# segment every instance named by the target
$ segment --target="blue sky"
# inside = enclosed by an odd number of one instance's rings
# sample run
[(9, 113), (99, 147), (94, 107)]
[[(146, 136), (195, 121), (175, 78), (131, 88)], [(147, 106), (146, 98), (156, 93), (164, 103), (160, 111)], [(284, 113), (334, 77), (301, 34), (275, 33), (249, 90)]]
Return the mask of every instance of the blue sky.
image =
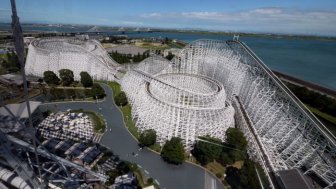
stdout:
[[(305, 34), (336, 36), (336, 0), (247, 0), (243, 1), (231, 0), (227, 1), (223, 0), (197, 0), (193, 1), (183, 0), (172, 0), (168, 1), (152, 0), (118, 0), (120, 1), (107, 0), (17, 0), (17, 4), (18, 12), (21, 22), (56, 23), (82, 24), (116, 26), (151, 27), (174, 28), (188, 28), (210, 30), (230, 31), (261, 32)], [(0, 22), (6, 22), (10, 21), (10, 0), (0, 0)]]

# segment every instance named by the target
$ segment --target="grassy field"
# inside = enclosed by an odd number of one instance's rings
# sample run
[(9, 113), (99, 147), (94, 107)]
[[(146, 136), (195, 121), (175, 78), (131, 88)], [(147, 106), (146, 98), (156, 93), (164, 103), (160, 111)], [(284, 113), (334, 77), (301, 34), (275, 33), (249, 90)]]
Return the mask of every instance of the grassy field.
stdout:
[(157, 143), (156, 143), (152, 145), (151, 144), (150, 149), (151, 149), (159, 153), (161, 152), (161, 146)]
[(121, 92), (121, 88), (119, 84), (116, 82), (108, 82), (108, 84), (112, 90), (113, 92), (113, 98), (118, 94)]
[(304, 105), (313, 113), (326, 120), (336, 125), (336, 117), (333, 116), (326, 113), (322, 112), (319, 110), (315, 108), (310, 106), (307, 104)]
[(204, 167), (208, 170), (213, 173), (221, 180), (225, 187), (225, 188), (229, 188), (230, 186), (226, 181), (224, 177), (224, 176), (226, 169), (226, 168), (219, 163), (215, 161), (214, 161), (210, 163), (209, 163), (205, 166)]
[(333, 116), (326, 113), (322, 112), (319, 110), (306, 104), (304, 104), (309, 110), (319, 118), (320, 118), (323, 123), (323, 120), (325, 120), (331, 124), (325, 124), (325, 125), (336, 137), (336, 117)]
[[(132, 135), (138, 139), (139, 139), (139, 134), (138, 130), (135, 125), (135, 124), (132, 119), (131, 112), (131, 107), (128, 103), (126, 106), (120, 107), (119, 107), (123, 114), (123, 118), (126, 126), (129, 131), (130, 131)], [(113, 98), (118, 95), (121, 91), (121, 88), (119, 84), (115, 82), (108, 82), (108, 84), (111, 88), (113, 91)]]
[(121, 110), (123, 114), (124, 119), (126, 126), (133, 136), (137, 138), (138, 140), (139, 138), (139, 134), (138, 130), (135, 125), (135, 124), (132, 119), (131, 112), (131, 107), (128, 103), (126, 106), (121, 107)]
[(177, 48), (181, 49), (185, 47), (186, 46), (179, 43), (170, 42), (167, 44), (171, 47), (169, 48)]
[(163, 44), (156, 43), (146, 42), (142, 42), (144, 43), (139, 43), (135, 45), (137, 46), (148, 49), (153, 50), (164, 50), (169, 48), (171, 47), (165, 44), (161, 45)]
[(224, 173), (225, 175), (225, 172), (226, 168), (219, 163), (215, 161), (213, 162), (208, 163), (205, 167), (206, 168), (212, 172), (216, 175), (222, 175), (220, 178), (222, 178), (223, 175)]
[(94, 112), (88, 111), (82, 109), (79, 109), (75, 110), (71, 110), (71, 112), (79, 113), (83, 113), (89, 116), (93, 122), (94, 126), (93, 130), (95, 131), (93, 132), (100, 133), (104, 133), (106, 128), (106, 126), (102, 116), (99, 115)]

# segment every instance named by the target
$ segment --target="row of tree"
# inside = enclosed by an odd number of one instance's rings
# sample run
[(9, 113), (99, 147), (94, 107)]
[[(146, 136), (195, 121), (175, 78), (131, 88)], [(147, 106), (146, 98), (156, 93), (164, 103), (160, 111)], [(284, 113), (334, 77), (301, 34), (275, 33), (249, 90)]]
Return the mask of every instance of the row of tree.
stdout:
[(195, 143), (192, 152), (193, 156), (203, 165), (205, 165), (215, 160), (225, 166), (233, 163), (237, 161), (244, 160), (246, 159), (247, 141), (242, 132), (237, 128), (229, 128), (226, 132), (226, 139), (224, 143), (221, 140), (207, 136), (205, 137), (200, 137), (200, 140)]
[[(229, 128), (226, 132), (226, 141), (224, 142), (218, 139), (207, 136), (205, 137), (200, 137), (199, 141), (195, 143), (193, 150), (191, 151), (194, 157), (203, 165), (205, 165), (215, 160), (219, 162), (224, 165), (228, 165), (240, 160), (245, 160), (247, 156), (247, 141), (242, 133), (239, 129), (235, 128)], [(171, 138), (173, 139), (167, 141), (163, 147), (161, 154), (162, 158), (170, 163), (179, 164), (183, 162), (185, 153), (181, 138), (175, 137)], [(150, 130), (146, 130), (140, 134), (139, 141), (141, 145), (146, 146), (150, 146), (154, 144), (156, 140), (156, 132), (151, 129)]]
[(110, 56), (117, 62), (121, 64), (128, 63), (130, 63), (132, 59), (132, 62), (136, 62), (134, 63), (140, 62), (146, 58), (149, 57), (149, 53), (147, 52), (145, 52), (141, 55), (139, 52), (138, 54), (133, 56), (130, 54), (123, 54), (119, 53), (117, 51), (110, 53)]
[(174, 56), (170, 51), (167, 56), (165, 58), (169, 60), (171, 60), (175, 57)]
[[(49, 85), (59, 85), (61, 81), (63, 85), (63, 86), (67, 86), (71, 85), (74, 81), (74, 75), (72, 71), (68, 69), (61, 69), (60, 71), (59, 69), (59, 74), (60, 78), (52, 71), (45, 71), (44, 74), (44, 81)], [(84, 87), (92, 87), (93, 85), (93, 81), (91, 76), (86, 72), (82, 72), (80, 73), (81, 79), (82, 80), (80, 80)]]
[[(240, 160), (245, 162), (244, 163), (241, 169), (232, 166), (228, 166), (225, 173), (228, 176), (225, 178), (232, 188), (237, 189), (239, 188), (254, 189), (260, 188), (259, 178), (257, 177), (256, 170), (260, 166), (248, 158), (247, 151), (247, 141), (241, 131), (236, 128), (229, 128), (226, 132), (226, 138), (225, 142), (215, 138), (209, 137), (200, 137), (199, 141), (195, 143), (192, 153), (199, 162), (203, 165), (205, 165), (215, 160), (225, 166)], [(182, 143), (182, 139), (177, 137), (173, 137), (165, 143), (161, 151), (161, 156), (166, 162), (174, 164), (182, 164), (185, 159), (185, 151)], [(146, 146), (148, 147), (156, 143), (156, 132), (152, 129), (143, 131), (140, 135), (139, 141), (142, 146)]]
[[(176, 137), (172, 137), (170, 140), (166, 141), (161, 151), (161, 157), (166, 161), (169, 163), (176, 164), (181, 164), (184, 162), (185, 158), (185, 152), (184, 147), (180, 138)], [(149, 147), (155, 144), (156, 140), (156, 134), (155, 130), (151, 129), (149, 129), (144, 131), (140, 134), (139, 141), (140, 145), (143, 146)]]
[[(62, 70), (59, 70), (60, 79), (54, 72), (50, 71), (45, 71), (44, 74), (44, 80), (47, 84), (52, 86), (57, 85), (61, 83), (65, 86), (70, 86), (74, 81), (74, 76), (72, 71), (68, 69), (61, 69)], [(94, 99), (99, 98), (97, 99), (104, 98), (106, 95), (104, 89), (97, 83), (93, 83), (92, 77), (86, 72), (81, 72), (80, 74), (81, 78), (80, 81), (84, 87), (91, 87), (91, 90), (90, 94)], [(55, 92), (55, 93), (50, 94), (56, 96), (58, 99), (57, 94), (59, 94)]]
[(313, 107), (318, 109), (323, 112), (327, 113), (331, 115), (336, 116), (336, 100), (332, 98), (313, 91), (306, 88), (307, 87), (302, 87), (298, 86), (288, 83), (286, 83), (286, 84), (293, 93), (303, 102)]

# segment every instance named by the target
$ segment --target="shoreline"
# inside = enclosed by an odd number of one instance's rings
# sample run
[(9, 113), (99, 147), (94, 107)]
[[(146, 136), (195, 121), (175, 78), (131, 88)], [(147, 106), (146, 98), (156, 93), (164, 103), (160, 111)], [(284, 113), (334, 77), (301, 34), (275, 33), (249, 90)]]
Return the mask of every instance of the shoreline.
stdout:
[(308, 89), (312, 91), (317, 92), (323, 95), (336, 99), (336, 90), (331, 89), (305, 80), (300, 79), (296, 77), (291, 76), (284, 73), (273, 70), (272, 71), (281, 81), (290, 83), (291, 84), (302, 87), (306, 87)]

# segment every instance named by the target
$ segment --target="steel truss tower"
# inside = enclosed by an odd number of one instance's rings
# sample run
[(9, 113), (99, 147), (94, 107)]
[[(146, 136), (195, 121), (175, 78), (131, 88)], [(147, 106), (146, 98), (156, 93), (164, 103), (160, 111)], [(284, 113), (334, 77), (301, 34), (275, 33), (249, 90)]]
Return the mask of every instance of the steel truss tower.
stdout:
[[(0, 106), (5, 108), (10, 116), (19, 126), (19, 130), (13, 134), (4, 133), (1, 129), (0, 132), (0, 173), (2, 181), (17, 188), (29, 189), (36, 188), (44, 188), (52, 186), (56, 186), (52, 184), (60, 185), (64, 188), (78, 188), (83, 183), (102, 181), (106, 181), (106, 176), (94, 172), (88, 169), (50, 153), (44, 148), (35, 136), (35, 130), (33, 126), (28, 96), (27, 83), (25, 73), (23, 36), (16, 10), (15, 0), (11, 0), (12, 12), (12, 23), (13, 37), (17, 56), (20, 63), (23, 80), (26, 104), (29, 117), (28, 125), (26, 125), (14, 115), (8, 107), (3, 102), (0, 98)], [(86, 174), (92, 175), (93, 179), (84, 179)], [(78, 173), (75, 175), (71, 175), (70, 171)], [(6, 187), (0, 181), (0, 187)], [(82, 175), (84, 177), (79, 177), (78, 175)], [(9, 123), (3, 122), (6, 124), (11, 124)]]

